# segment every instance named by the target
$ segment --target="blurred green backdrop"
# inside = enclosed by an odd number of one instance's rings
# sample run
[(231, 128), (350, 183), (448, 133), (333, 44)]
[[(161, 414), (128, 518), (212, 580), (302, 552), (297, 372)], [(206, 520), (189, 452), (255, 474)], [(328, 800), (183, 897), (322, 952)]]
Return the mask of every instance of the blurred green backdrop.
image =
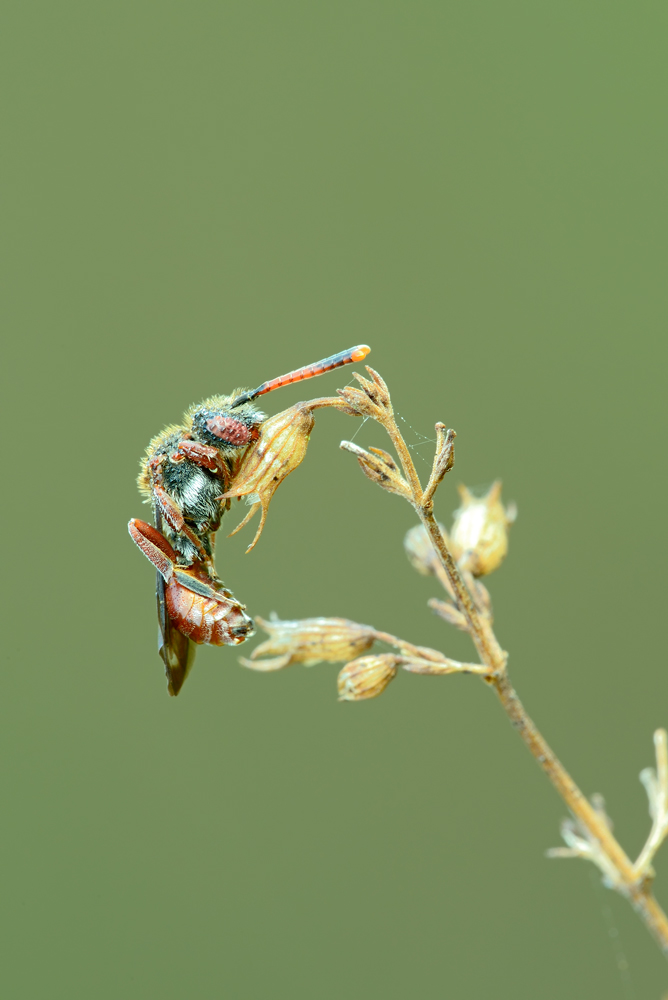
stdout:
[[(623, 845), (637, 852), (650, 823), (637, 773), (652, 762), (652, 730), (667, 721), (665, 627), (666, 7), (657, 3), (403, 2), (74, 2), (6, 4), (2, 29), (4, 218), (5, 654), (0, 735), (3, 745), (2, 994), (14, 998), (488, 998), (658, 997), (668, 978), (660, 953), (624, 902), (601, 888), (583, 863), (544, 860), (565, 810), (485, 688), (471, 678), (400, 677), (382, 698), (365, 705), (338, 705), (332, 665), (259, 676), (237, 666), (237, 650), (203, 649), (181, 697), (169, 700), (156, 647), (153, 572), (126, 535), (127, 519), (148, 514), (134, 487), (137, 461), (150, 437), (198, 397), (264, 380), (358, 342), (368, 342), (415, 444), (441, 419), (458, 431), (457, 466), (439, 495), (439, 516), (449, 522), (457, 479), (478, 487), (500, 476), (519, 509), (508, 561), (491, 581), (499, 634), (526, 706), (586, 792), (604, 791)], [(401, 551), (402, 534), (413, 522), (408, 506), (374, 488), (338, 446), (356, 422), (329, 411), (319, 415), (306, 461), (276, 495), (260, 546), (245, 557), (253, 528), (219, 544), (219, 571), (253, 613), (346, 615), (467, 658), (468, 640), (431, 616), (425, 605), (437, 586), (413, 573)], [(295, 386), (266, 400), (272, 413), (307, 395)], [(326, 393), (350, 379), (347, 371), (320, 379), (308, 395)], [(667, 904), (668, 849), (659, 860), (658, 896)], [(356, 442), (384, 446), (381, 431), (366, 424)], [(427, 473), (431, 444), (416, 447)]]

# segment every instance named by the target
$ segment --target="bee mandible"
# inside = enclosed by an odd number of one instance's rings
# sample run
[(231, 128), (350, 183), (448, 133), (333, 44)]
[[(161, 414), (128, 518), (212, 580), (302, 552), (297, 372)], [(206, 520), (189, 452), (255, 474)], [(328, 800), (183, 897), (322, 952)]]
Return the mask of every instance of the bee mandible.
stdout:
[[(131, 537), (157, 570), (156, 592), (159, 628), (159, 653), (164, 662), (170, 696), (178, 694), (192, 666), (196, 644), (238, 645), (254, 634), (254, 624), (246, 609), (222, 583), (214, 566), (214, 539), (225, 510), (230, 509), (231, 496), (243, 460), (252, 457), (254, 448), (264, 456), (270, 450), (261, 437), (266, 415), (254, 405), (257, 398), (279, 387), (316, 376), (365, 358), (371, 348), (360, 345), (264, 383), (254, 390), (237, 389), (230, 395), (215, 395), (187, 409), (182, 425), (170, 425), (152, 439), (142, 459), (138, 485), (147, 502), (152, 503), (155, 527), (139, 519), (131, 519), (128, 526)], [(335, 400), (312, 401), (333, 404)]]

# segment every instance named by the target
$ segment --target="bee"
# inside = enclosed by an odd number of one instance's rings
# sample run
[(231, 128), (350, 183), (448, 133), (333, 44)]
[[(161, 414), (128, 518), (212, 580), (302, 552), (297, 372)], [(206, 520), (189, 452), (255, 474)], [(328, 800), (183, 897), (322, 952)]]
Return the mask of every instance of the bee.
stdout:
[(129, 520), (129, 535), (157, 570), (158, 650), (164, 662), (170, 696), (178, 694), (192, 666), (196, 644), (238, 645), (254, 634), (254, 621), (217, 575), (214, 562), (215, 535), (231, 502), (230, 495), (243, 460), (258, 446), (266, 416), (254, 403), (257, 398), (275, 389), (325, 373), (365, 357), (370, 349), (363, 344), (259, 385), (255, 390), (237, 389), (230, 395), (216, 395), (188, 408), (180, 425), (170, 425), (152, 439), (142, 460), (138, 483), (140, 491), (153, 508), (154, 526), (137, 518)]

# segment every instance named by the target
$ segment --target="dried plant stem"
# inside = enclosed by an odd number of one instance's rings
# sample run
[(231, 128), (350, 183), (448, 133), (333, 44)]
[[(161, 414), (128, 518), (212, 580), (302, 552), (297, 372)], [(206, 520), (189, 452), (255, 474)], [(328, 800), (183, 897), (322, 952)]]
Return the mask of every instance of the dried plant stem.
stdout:
[(651, 892), (651, 874), (646, 872), (643, 864), (634, 865), (613, 835), (602, 814), (592, 806), (551, 749), (525, 710), (509, 679), (506, 667), (507, 656), (501, 648), (490, 624), (480, 617), (430, 508), (425, 508), (418, 502), (414, 506), (437, 551), (460, 610), (466, 617), (470, 632), (482, 661), (489, 669), (487, 681), (492, 684), (507, 715), (527, 747), (569, 808), (609, 863), (607, 870), (615, 874), (614, 887), (628, 898), (659, 944), (664, 953), (668, 958), (668, 918)]
[(636, 862), (632, 862), (614, 836), (600, 795), (587, 799), (541, 735), (516, 694), (507, 673), (507, 654), (501, 647), (494, 633), (487, 590), (468, 572), (462, 573), (449, 546), (448, 537), (435, 520), (432, 500), (441, 481), (454, 464), (454, 432), (441, 423), (436, 424), (436, 450), (428, 486), (423, 489), (410, 452), (397, 425), (387, 385), (376, 371), (367, 366), (371, 381), (355, 374), (360, 387), (338, 390), (350, 413), (373, 418), (382, 425), (391, 439), (403, 471), (403, 478), (391, 456), (375, 448), (367, 451), (346, 441), (340, 446), (354, 454), (366, 476), (387, 491), (401, 496), (413, 505), (439, 560), (429, 562), (428, 571), (436, 574), (457, 608), (437, 601), (431, 604), (444, 619), (469, 632), (482, 662), (478, 665), (458, 663), (434, 651), (414, 646), (381, 632), (375, 636), (397, 647), (405, 659), (404, 668), (419, 673), (444, 674), (458, 672), (476, 673), (492, 686), (512, 724), (571, 812), (574, 819), (562, 823), (562, 835), (568, 845), (548, 852), (551, 857), (581, 857), (593, 861), (602, 872), (606, 883), (630, 900), (668, 959), (668, 919), (651, 892), (654, 873), (651, 864), (654, 854), (668, 834), (668, 736), (663, 729), (655, 733), (656, 769), (646, 768), (640, 776), (648, 795), (652, 827), (646, 844)]
[[(628, 898), (668, 958), (668, 919), (651, 891), (653, 872), (650, 865), (651, 858), (666, 831), (658, 833), (659, 821), (655, 819), (653, 831), (637, 863), (633, 863), (615, 838), (603, 811), (595, 809), (582, 792), (551, 749), (525, 710), (509, 679), (506, 666), (507, 656), (498, 642), (490, 622), (480, 614), (433, 513), (433, 497), (435, 490), (431, 484), (424, 493), (410, 453), (391, 411), (383, 422), (396, 450), (412, 493), (411, 502), (431, 540), (447, 578), (448, 587), (467, 623), (468, 629), (486, 671), (484, 679), (493, 686), (510, 721), (573, 815), (601, 858), (601, 866), (615, 889)], [(657, 758), (660, 783), (666, 783), (665, 733), (662, 741), (657, 742)]]

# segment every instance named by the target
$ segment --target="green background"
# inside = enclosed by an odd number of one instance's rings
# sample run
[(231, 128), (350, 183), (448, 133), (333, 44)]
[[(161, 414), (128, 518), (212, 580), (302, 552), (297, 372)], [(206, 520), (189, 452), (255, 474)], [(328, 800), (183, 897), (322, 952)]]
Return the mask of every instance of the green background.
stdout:
[[(637, 852), (650, 825), (637, 772), (653, 762), (652, 731), (668, 722), (665, 645), (666, 8), (659, 3), (533, 2), (74, 2), (5, 5), (2, 23), (4, 247), (4, 667), (0, 709), (3, 773), (0, 977), (3, 997), (93, 998), (657, 998), (668, 982), (668, 967), (626, 902), (601, 888), (584, 863), (545, 860), (565, 810), (485, 687), (471, 678), (399, 677), (382, 698), (367, 704), (337, 704), (334, 665), (261, 676), (237, 666), (238, 650), (204, 648), (179, 699), (168, 699), (156, 646), (153, 572), (126, 535), (127, 518), (147, 515), (134, 484), (138, 459), (150, 437), (199, 397), (262, 381), (356, 343), (368, 343), (415, 444), (441, 419), (458, 431), (456, 468), (439, 492), (438, 514), (446, 523), (457, 504), (456, 481), (479, 487), (499, 476), (520, 510), (507, 562), (490, 582), (500, 637), (527, 708), (587, 794), (603, 791), (626, 849)], [(244, 557), (252, 529), (218, 544), (220, 574), (255, 614), (348, 616), (457, 656), (470, 657), (470, 643), (425, 608), (437, 585), (410, 570), (400, 542), (413, 517), (407, 504), (374, 488), (337, 444), (358, 426), (350, 417), (320, 413), (305, 462), (276, 495), (261, 544)], [(266, 398), (271, 413), (307, 396), (302, 386)], [(658, 863), (658, 898), (668, 904), (668, 848)], [(311, 396), (348, 383), (349, 370), (319, 379)], [(380, 428), (365, 425), (355, 441), (385, 446)], [(421, 444), (419, 467), (426, 474), (432, 445)]]

